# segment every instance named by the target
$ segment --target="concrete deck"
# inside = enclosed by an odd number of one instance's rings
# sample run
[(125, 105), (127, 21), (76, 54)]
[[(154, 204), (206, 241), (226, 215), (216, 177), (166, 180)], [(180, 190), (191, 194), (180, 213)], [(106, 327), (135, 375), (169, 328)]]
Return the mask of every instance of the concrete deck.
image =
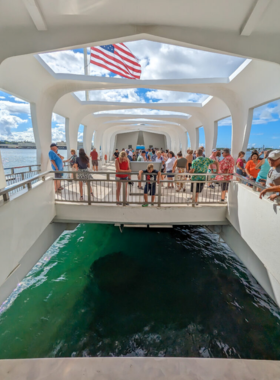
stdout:
[(105, 380), (207, 380), (280, 380), (280, 361), (274, 361), (233, 359), (181, 358), (54, 358), (50, 359), (30, 359), (0, 360), (0, 378), (4, 380)]

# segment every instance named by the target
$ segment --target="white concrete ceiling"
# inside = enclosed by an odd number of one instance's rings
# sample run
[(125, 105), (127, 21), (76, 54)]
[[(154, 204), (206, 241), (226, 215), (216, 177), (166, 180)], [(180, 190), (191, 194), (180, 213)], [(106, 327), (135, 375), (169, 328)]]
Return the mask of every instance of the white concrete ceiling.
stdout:
[(129, 0), (18, 0), (7, 1), (2, 0), (0, 4), (0, 62), (11, 56), (75, 47), (83, 45), (88, 46), (146, 38), (164, 42), (235, 54), (246, 57), (258, 58), (280, 63), (280, 51), (279, 47), (280, 25), (279, 21), (280, 5), (279, 0), (172, 0), (143, 0), (139, 1)]

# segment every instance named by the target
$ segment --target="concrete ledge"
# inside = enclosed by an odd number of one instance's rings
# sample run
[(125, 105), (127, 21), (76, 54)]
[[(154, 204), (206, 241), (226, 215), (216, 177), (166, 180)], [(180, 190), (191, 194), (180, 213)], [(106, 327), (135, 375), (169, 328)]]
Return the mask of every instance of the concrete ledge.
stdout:
[(4, 380), (89, 380), (148, 380), (150, 379), (173, 380), (268, 380), (280, 379), (280, 362), (276, 361), (231, 359), (182, 358), (57, 358), (53, 359), (30, 359), (4, 360), (0, 361), (0, 378)]
[(161, 207), (159, 208), (155, 206), (146, 208), (129, 206), (121, 207), (106, 205), (88, 205), (72, 203), (73, 204), (60, 203), (56, 203), (56, 216), (53, 221), (67, 223), (71, 222), (80, 223), (104, 223), (113, 224), (117, 223), (126, 224), (147, 224), (147, 220), (151, 224), (188, 224), (203, 225), (212, 224), (217, 225), (228, 224), (226, 217), (227, 205), (216, 205), (210, 206), (206, 205), (195, 207)]

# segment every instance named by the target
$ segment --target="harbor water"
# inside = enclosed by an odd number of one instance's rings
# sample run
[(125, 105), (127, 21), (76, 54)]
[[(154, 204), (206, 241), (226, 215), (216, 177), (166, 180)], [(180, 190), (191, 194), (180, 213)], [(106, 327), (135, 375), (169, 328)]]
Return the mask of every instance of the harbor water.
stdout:
[(213, 357), (217, 358), (280, 359), (280, 312), (278, 308), (235, 255), (217, 236), (198, 226), (182, 226), (171, 229), (147, 229), (125, 228), (122, 234), (114, 225), (81, 224), (73, 231), (64, 232), (24, 279), (0, 308), (0, 358), (86, 357), (93, 356)]

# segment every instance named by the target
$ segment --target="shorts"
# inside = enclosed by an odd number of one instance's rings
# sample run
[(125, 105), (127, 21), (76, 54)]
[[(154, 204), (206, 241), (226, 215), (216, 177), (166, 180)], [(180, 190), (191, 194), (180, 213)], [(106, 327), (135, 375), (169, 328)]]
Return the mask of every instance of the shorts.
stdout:
[(92, 166), (98, 166), (98, 160), (92, 160)]
[(146, 194), (150, 193), (151, 196), (154, 196), (156, 192), (156, 184), (154, 183), (155, 184), (150, 184), (146, 183), (144, 190), (144, 194)]
[[(204, 187), (205, 183), (197, 183), (196, 186), (196, 193), (201, 193)], [(193, 192), (194, 188), (194, 183), (191, 183), (191, 192)]]
[(124, 177), (116, 177), (116, 180), (128, 180), (128, 176)]
[[(173, 178), (173, 175), (167, 175), (167, 178)], [(167, 173), (172, 173), (172, 170), (168, 170)]]
[(259, 174), (256, 179), (256, 182), (266, 182), (266, 179), (264, 178), (259, 177)]
[(188, 163), (187, 165), (188, 171), (191, 169), (192, 163)]
[(243, 169), (237, 168), (236, 173), (239, 175), (244, 176), (247, 174), (243, 174), (245, 173), (241, 170)]
[(62, 178), (63, 177), (63, 173), (55, 173), (55, 178), (58, 179)]
[(229, 186), (229, 182), (223, 182), (225, 183), (221, 183), (221, 190), (224, 191), (228, 191)]

